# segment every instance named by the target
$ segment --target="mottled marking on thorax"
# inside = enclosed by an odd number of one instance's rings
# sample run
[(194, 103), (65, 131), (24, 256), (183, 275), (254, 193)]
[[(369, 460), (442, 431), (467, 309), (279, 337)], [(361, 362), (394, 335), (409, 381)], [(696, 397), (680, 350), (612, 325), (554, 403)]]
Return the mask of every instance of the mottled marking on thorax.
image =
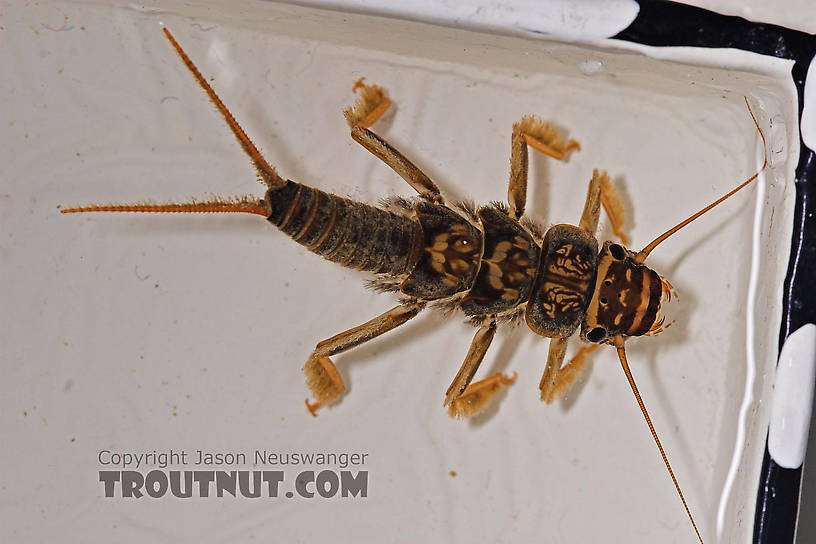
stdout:
[(424, 244), (414, 269), (400, 287), (401, 291), (407, 295), (430, 300), (446, 297), (468, 289), (471, 285), (477, 272), (482, 251), (482, 234), (475, 226), (452, 210), (444, 206), (420, 201), (414, 208), (417, 219), (422, 226)]
[(459, 276), (466, 274), (471, 270), (474, 253), (478, 250), (478, 241), (471, 236), (469, 228), (464, 224), (452, 225), (450, 232), (440, 232), (433, 237), (430, 246), (426, 246), (425, 250), (429, 255), (431, 268), (436, 272), (443, 275), (442, 281), (447, 285), (452, 286), (457, 285)]
[(552, 337), (565, 337), (571, 335), (581, 322), (588, 303), (596, 268), (597, 258), (597, 241), (592, 235), (580, 228), (570, 225), (556, 225), (547, 232), (542, 248), (542, 257), (535, 281), (534, 292), (525, 314), (528, 326), (540, 335)]
[(461, 301), (461, 307), (467, 315), (483, 315), (499, 313), (512, 308), (526, 301), (531, 292), (540, 253), (540, 249), (530, 234), (515, 220), (508, 216), (506, 212), (492, 207), (485, 207), (478, 210), (477, 215), (484, 229), (484, 249), (478, 274), (470, 291)]
[(579, 288), (587, 286), (592, 277), (594, 266), (594, 260), (587, 253), (584, 245), (578, 246), (568, 242), (556, 246), (549, 252), (544, 273), (553, 281), (559, 283), (572, 283)]

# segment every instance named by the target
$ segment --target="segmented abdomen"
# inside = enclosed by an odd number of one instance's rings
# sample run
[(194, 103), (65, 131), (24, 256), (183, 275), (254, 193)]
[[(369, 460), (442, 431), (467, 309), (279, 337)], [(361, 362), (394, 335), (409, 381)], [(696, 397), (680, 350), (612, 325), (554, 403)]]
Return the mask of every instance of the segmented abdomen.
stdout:
[(418, 222), (406, 217), (365, 204), (342, 198), (289, 180), (285, 186), (268, 193), (271, 205), (271, 213), (268, 220), (299, 243), (311, 251), (341, 265), (371, 272), (398, 275), (408, 272), (412, 267), (416, 258), (415, 245), (421, 243), (422, 230)]

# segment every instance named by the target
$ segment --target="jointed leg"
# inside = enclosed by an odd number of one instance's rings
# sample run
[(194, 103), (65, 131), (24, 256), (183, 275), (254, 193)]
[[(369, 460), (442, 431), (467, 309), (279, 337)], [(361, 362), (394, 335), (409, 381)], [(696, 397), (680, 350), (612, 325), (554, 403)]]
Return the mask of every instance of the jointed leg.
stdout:
[(601, 344), (591, 344), (582, 346), (569, 363), (561, 368), (558, 372), (554, 383), (550, 389), (546, 398), (541, 398), (548, 404), (561, 397), (570, 389), (580, 375), (586, 364), (588, 355), (596, 350)]
[(557, 376), (563, 362), (567, 347), (569, 338), (563, 338), (553, 337), (550, 341), (548, 357), (543, 375), (539, 385), (541, 393), (541, 399), (548, 403), (552, 391), (555, 385)]
[(547, 363), (539, 386), (542, 400), (549, 404), (554, 400), (560, 397), (573, 385), (586, 363), (586, 356), (597, 348), (599, 344), (594, 344), (582, 347), (566, 366), (562, 365), (570, 338), (551, 338)]
[(502, 386), (511, 385), (515, 380), (515, 374), (511, 377), (506, 377), (499, 372), (476, 383), (470, 383), (494, 337), (496, 329), (496, 322), (492, 320), (483, 325), (475, 335), (468, 353), (461, 367), (453, 381), (447, 390), (444, 405), (448, 407), (450, 417), (465, 418), (473, 416), (484, 410), (495, 395), (501, 390)]
[(571, 140), (567, 141), (560, 137), (557, 128), (551, 124), (540, 120), (532, 116), (525, 116), (518, 122), (514, 124), (511, 141), (511, 168), (508, 195), (511, 216), (518, 219), (525, 213), (528, 170), (528, 145), (539, 151), (559, 160), (563, 160), (572, 149), (580, 150), (580, 145), (577, 141)]
[(601, 202), (609, 219), (614, 233), (621, 241), (624, 246), (628, 246), (629, 242), (627, 237), (623, 231), (623, 227), (625, 223), (625, 213), (622, 199), (615, 189), (614, 185), (608, 175), (605, 172), (601, 179)]
[(369, 321), (357, 327), (350, 329), (324, 341), (319, 342), (304, 366), (308, 386), (316, 400), (313, 404), (307, 400), (306, 405), (312, 415), (316, 415), (315, 411), (322, 406), (334, 402), (345, 392), (345, 385), (338, 371), (329, 356), (337, 354), (357, 346), (395, 328), (416, 316), (425, 305), (425, 302), (413, 302), (400, 305)]
[(364, 83), (364, 78), (359, 78), (354, 85), (351, 91), (360, 93), (354, 106), (345, 109), (343, 113), (350, 127), (360, 127), (366, 129), (373, 125), (388, 109), (391, 103), (386, 93), (385, 89), (377, 85), (368, 85)]
[(595, 234), (599, 222), (601, 201), (602, 179), (609, 179), (608, 173), (595, 169), (589, 184), (587, 195), (583, 212), (579, 224), (580, 227), (593, 235)]
[(361, 90), (360, 95), (354, 106), (345, 110), (344, 114), (351, 129), (352, 138), (384, 162), (406, 181), (422, 196), (430, 201), (443, 202), (439, 189), (433, 181), (416, 166), (386, 141), (368, 128), (387, 111), (390, 101), (386, 94), (384, 89), (376, 85), (365, 85), (360, 78), (355, 84), (354, 91)]
[(621, 198), (617, 192), (607, 172), (595, 169), (590, 182), (584, 208), (579, 226), (592, 234), (596, 232), (599, 220), (601, 204), (608, 215), (614, 233), (619, 237), (624, 246), (628, 246), (628, 240), (623, 231), (625, 220), (624, 208)]

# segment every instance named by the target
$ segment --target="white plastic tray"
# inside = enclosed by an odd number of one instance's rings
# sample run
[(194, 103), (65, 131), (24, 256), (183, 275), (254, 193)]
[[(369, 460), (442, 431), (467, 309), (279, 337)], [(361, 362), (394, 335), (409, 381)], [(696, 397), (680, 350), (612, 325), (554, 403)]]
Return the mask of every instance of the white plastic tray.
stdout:
[[(415, 541), (691, 542), (693, 533), (611, 348), (600, 350), (568, 399), (548, 407), (537, 399), (548, 344), (525, 328), (501, 330), (480, 372), (518, 371), (518, 381), (489, 413), (467, 423), (447, 418), (442, 396), (468, 349), (474, 330), (458, 317), (446, 320), (430, 311), (378, 341), (334, 358), (351, 389), (344, 401), (310, 418), (301, 367), (316, 342), (377, 315), (397, 302), (364, 289), (365, 275), (343, 269), (310, 254), (258, 218), (214, 216), (60, 215), (56, 205), (262, 193), (249, 162), (160, 32), (162, 22), (171, 29), (269, 160), (286, 177), (369, 202), (392, 194), (412, 195), (409, 186), (350, 139), (340, 111), (354, 100), (350, 85), (359, 77), (386, 86), (397, 107), (374, 127), (436, 180), (449, 200), (501, 201), (506, 197), (511, 125), (526, 113), (554, 120), (583, 145), (565, 164), (533, 155), (528, 212), (545, 223), (578, 222), (592, 168), (608, 169), (625, 197), (635, 249), (749, 177), (761, 161), (758, 139), (741, 97), (748, 95), (769, 138), (772, 164), (759, 186), (747, 190), (661, 245), (649, 262), (679, 290), (673, 326), (660, 336), (628, 342), (629, 362), (706, 542), (749, 542), (768, 414), (765, 399), (776, 358), (781, 287), (788, 255), (793, 196), (795, 94), (785, 78), (787, 63), (733, 51), (675, 51), (659, 61), (656, 51), (607, 42), (573, 45), (268, 3), (187, 5), (168, 1), (160, 8), (52, 3), (7, 6), (3, 59), (2, 255), (1, 396), (4, 540), (26, 542), (64, 538), (84, 542), (277, 541), (330, 542)], [(105, 499), (98, 478), (98, 451), (139, 452), (172, 450), (368, 452), (368, 499)], [(756, 366), (742, 452), (718, 540), (715, 520), (732, 460), (751, 351)], [(600, 239), (612, 236), (603, 219)]]

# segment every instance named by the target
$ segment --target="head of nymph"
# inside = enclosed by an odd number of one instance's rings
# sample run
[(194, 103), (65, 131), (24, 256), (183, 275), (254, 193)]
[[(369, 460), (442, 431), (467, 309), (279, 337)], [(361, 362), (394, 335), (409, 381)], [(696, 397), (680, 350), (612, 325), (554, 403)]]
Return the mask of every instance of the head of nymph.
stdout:
[(627, 337), (657, 334), (663, 330), (665, 317), (660, 314), (663, 301), (671, 300), (673, 291), (672, 286), (659, 274), (644, 264), (638, 253), (630, 250), (619, 244), (607, 241), (603, 245), (598, 255), (596, 279), (581, 325), (581, 337), (590, 343), (607, 343), (615, 345)]

